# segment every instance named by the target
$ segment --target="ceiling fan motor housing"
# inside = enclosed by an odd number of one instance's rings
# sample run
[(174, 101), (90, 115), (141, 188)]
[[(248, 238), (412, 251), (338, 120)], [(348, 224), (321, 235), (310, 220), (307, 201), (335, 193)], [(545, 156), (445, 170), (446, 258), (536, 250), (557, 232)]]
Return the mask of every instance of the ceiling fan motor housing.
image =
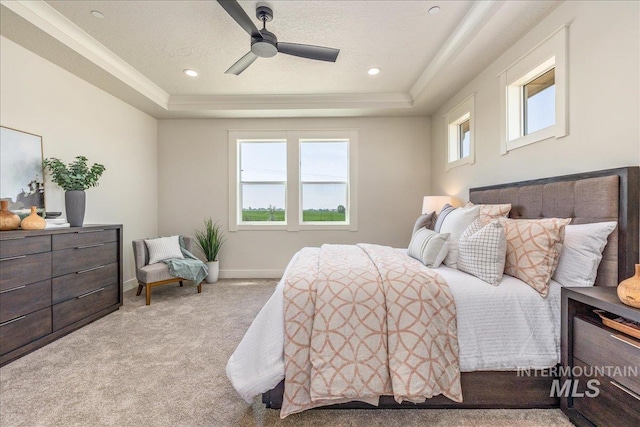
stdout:
[(277, 37), (272, 33), (264, 29), (259, 31), (263, 37), (262, 39), (252, 38), (251, 43), (251, 51), (257, 56), (266, 58), (275, 56), (278, 52), (277, 45)]

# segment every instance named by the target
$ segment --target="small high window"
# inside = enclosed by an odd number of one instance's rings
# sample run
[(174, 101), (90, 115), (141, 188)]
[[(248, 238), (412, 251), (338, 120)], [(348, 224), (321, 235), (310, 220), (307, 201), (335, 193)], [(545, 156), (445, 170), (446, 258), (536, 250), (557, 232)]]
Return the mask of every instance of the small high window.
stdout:
[(447, 114), (445, 119), (448, 127), (448, 156), (446, 168), (447, 170), (461, 165), (474, 163), (474, 150), (475, 138), (474, 134), (475, 96), (472, 95), (454, 108)]
[(537, 77), (523, 86), (523, 97), (524, 103), (523, 108), (524, 112), (523, 116), (524, 120), (524, 135), (527, 135), (555, 124), (555, 68), (552, 69)]

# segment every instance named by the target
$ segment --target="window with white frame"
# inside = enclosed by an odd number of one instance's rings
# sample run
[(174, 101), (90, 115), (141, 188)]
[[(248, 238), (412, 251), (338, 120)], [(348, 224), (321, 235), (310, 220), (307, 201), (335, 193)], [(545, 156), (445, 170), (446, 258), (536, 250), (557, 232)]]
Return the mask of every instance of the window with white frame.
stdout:
[(351, 178), (356, 176), (357, 154), (357, 131), (229, 131), (229, 168), (230, 172), (229, 205), (230, 231), (247, 230), (286, 230), (291, 231), (320, 229), (357, 230), (357, 182)]
[(447, 124), (448, 140), (448, 153), (446, 169), (448, 169), (462, 165), (474, 163), (475, 159), (475, 133), (474, 129), (475, 123), (475, 96), (473, 94), (448, 112), (445, 118)]
[(567, 59), (566, 44), (568, 28), (565, 26), (555, 32), (531, 50), (499, 75), (504, 96), (501, 97), (501, 154), (505, 154), (509, 151), (529, 144), (552, 138), (560, 138), (567, 135)]

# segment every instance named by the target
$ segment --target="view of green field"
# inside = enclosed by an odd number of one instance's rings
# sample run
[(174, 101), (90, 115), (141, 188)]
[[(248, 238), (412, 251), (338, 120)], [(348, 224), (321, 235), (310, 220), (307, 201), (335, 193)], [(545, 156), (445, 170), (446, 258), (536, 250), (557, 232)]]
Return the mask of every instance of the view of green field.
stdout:
[[(267, 209), (244, 209), (242, 213), (242, 220), (247, 222), (272, 221), (284, 221), (285, 214), (285, 210), (276, 210), (272, 212)], [(345, 212), (318, 210), (305, 210), (303, 213), (303, 221), (313, 222), (334, 221), (345, 222)]]

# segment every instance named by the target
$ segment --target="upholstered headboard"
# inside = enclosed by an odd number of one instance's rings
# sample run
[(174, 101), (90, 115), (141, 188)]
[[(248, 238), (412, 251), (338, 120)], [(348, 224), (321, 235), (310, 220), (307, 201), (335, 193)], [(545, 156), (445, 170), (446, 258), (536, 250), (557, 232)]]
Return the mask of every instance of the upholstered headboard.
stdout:
[(640, 169), (636, 167), (621, 168), (498, 185), (470, 189), (470, 201), (476, 204), (489, 204), (512, 203), (511, 218), (533, 219), (549, 217), (572, 218), (572, 224), (609, 221), (618, 220), (618, 226), (610, 236), (599, 268), (595, 285), (603, 286), (616, 286), (622, 280), (634, 275), (634, 264), (639, 262), (639, 217)]

